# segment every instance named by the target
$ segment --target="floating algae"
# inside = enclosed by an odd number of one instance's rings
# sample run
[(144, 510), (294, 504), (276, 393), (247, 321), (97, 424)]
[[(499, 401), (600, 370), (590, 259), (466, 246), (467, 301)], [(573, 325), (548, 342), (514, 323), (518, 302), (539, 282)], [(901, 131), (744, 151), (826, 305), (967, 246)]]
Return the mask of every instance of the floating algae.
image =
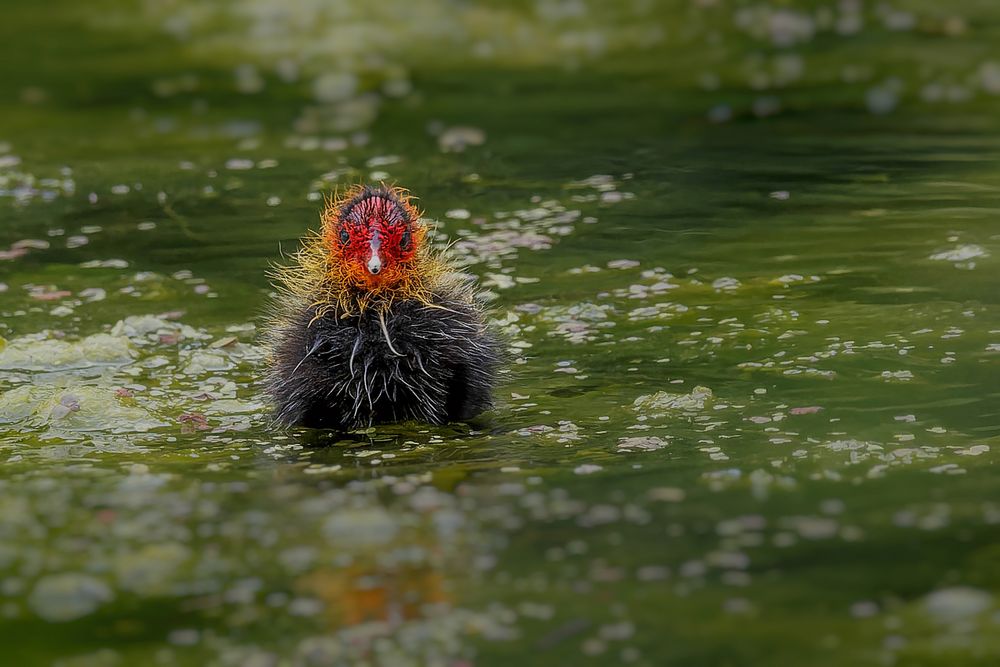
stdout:
[(650, 418), (660, 418), (680, 414), (690, 414), (700, 412), (713, 401), (713, 393), (710, 388), (703, 386), (697, 386), (689, 393), (685, 394), (660, 391), (654, 394), (639, 396), (633, 403), (633, 409), (643, 415)]
[(0, 346), (0, 370), (45, 371), (75, 369), (104, 365), (129, 363), (134, 358), (134, 350), (128, 338), (123, 336), (101, 333), (97, 333), (74, 342), (47, 337), (44, 334), (19, 338)]
[(28, 600), (31, 607), (40, 617), (51, 622), (68, 622), (95, 612), (102, 604), (111, 600), (114, 596), (110, 588), (102, 581), (90, 575), (77, 573), (65, 573), (45, 576), (38, 581)]
[(16, 422), (31, 428), (77, 432), (88, 431), (103, 431), (113, 433), (125, 433), (144, 432), (154, 428), (166, 425), (133, 401), (119, 396), (114, 388), (84, 385), (63, 388), (50, 385), (24, 385), (0, 394), (0, 423)]

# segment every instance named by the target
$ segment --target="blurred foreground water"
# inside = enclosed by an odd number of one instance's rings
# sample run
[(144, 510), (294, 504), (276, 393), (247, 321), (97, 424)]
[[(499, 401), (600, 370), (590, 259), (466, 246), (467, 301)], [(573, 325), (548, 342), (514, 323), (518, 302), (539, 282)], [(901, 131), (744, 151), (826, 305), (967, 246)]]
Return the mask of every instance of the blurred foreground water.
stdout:
[[(983, 2), (556, 1), (327, 3), (137, 1), (45, 4), (11, 0), (0, 24), (0, 549), (0, 657), (16, 665), (620, 665), (994, 665), (1000, 657), (1000, 324), (997, 256), (1000, 251), (1000, 9)], [(413, 189), (440, 236), (494, 294), (494, 316), (515, 358), (496, 411), (474, 425), (385, 427), (345, 437), (270, 428), (255, 382), (262, 362), (256, 327), (269, 294), (266, 272), (317, 219), (323, 193), (358, 180), (396, 182)]]

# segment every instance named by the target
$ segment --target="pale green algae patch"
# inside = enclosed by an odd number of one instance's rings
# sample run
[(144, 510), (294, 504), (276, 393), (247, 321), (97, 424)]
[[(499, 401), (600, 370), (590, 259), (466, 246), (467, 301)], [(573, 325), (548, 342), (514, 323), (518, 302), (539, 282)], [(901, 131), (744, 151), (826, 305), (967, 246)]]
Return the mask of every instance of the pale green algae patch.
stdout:
[(141, 433), (167, 424), (156, 420), (144, 409), (136, 405), (125, 405), (112, 389), (80, 385), (63, 388), (50, 386), (22, 386), (8, 391), (0, 396), (0, 421), (19, 424), (29, 428), (77, 432), (82, 431), (106, 431), (110, 433)]
[(661, 418), (673, 413), (695, 413), (704, 410), (711, 402), (713, 394), (710, 388), (702, 386), (695, 386), (690, 393), (681, 394), (662, 391), (651, 395), (644, 395), (637, 398), (633, 403), (633, 408), (641, 415), (647, 418)]
[(124, 364), (130, 362), (135, 355), (134, 349), (127, 337), (108, 334), (94, 334), (74, 343), (63, 340), (39, 337), (26, 337), (10, 341), (3, 341), (3, 345), (0, 349), (0, 369), (11, 370), (44, 371), (85, 368), (107, 364)]
[[(59, 337), (47, 332), (10, 339), (0, 351), (0, 368), (9, 372), (6, 379), (13, 386), (0, 393), (0, 421), (24, 433), (32, 431), (45, 440), (58, 439), (83, 444), (85, 452), (89, 446), (106, 447), (113, 442), (134, 444), (156, 438), (151, 432), (180, 424), (184, 428), (196, 430), (246, 428), (252, 419), (263, 420), (263, 405), (259, 399), (245, 400), (236, 397), (236, 385), (230, 377), (218, 373), (256, 366), (263, 352), (254, 343), (242, 343), (235, 335), (217, 338), (186, 324), (152, 315), (132, 315), (112, 325), (108, 333), (97, 333), (73, 340), (61, 332)], [(125, 436), (124, 441), (106, 436)], [(92, 432), (93, 441), (82, 436)]]

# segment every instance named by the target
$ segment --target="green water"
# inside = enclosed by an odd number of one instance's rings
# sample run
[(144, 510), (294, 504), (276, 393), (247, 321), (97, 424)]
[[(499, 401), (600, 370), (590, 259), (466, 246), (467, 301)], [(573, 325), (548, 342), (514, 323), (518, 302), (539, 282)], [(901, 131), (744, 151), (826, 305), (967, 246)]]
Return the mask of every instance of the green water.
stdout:
[[(997, 307), (1000, 242), (1000, 11), (984, 3), (679, 2), (384, 2), (375, 7), (270, 2), (37, 4), (4, 2), (0, 44), (0, 484), (0, 658), (12, 665), (889, 665), (994, 665), (1000, 657), (1000, 312)], [(473, 425), (384, 427), (346, 437), (271, 428), (256, 382), (263, 361), (256, 327), (270, 292), (265, 272), (318, 218), (321, 196), (340, 184), (382, 179), (410, 187), (454, 254), (494, 295), (492, 315), (509, 340), (512, 360), (494, 411)]]

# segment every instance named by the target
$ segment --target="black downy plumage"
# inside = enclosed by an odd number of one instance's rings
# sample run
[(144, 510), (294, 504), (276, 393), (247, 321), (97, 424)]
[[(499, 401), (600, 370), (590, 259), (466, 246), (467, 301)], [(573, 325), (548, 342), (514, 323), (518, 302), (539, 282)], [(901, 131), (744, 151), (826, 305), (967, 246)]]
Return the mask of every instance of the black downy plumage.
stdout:
[[(493, 390), (503, 357), (503, 347), (497, 335), (487, 326), (469, 282), (456, 278), (451, 265), (422, 245), (426, 232), (404, 191), (393, 188), (359, 188), (330, 204), (323, 216), (324, 232), (306, 241), (292, 268), (277, 275), (282, 285), (276, 316), (268, 332), (270, 352), (265, 384), (279, 425), (349, 430), (377, 424), (412, 420), (436, 424), (468, 420), (493, 406)], [(391, 283), (367, 282), (388, 268), (407, 278), (406, 289), (393, 288)], [(386, 291), (371, 290), (386, 284)]]
[(282, 424), (345, 430), (366, 427), (372, 424), (413, 420), (436, 424), (467, 420), (492, 407), (492, 392), (501, 356), (499, 341), (485, 329), (476, 310), (438, 296), (434, 308), (413, 300), (400, 302), (384, 314), (384, 323), (377, 312), (367, 311), (356, 317), (315, 317), (315, 309), (306, 306), (279, 334), (267, 387), (275, 406), (275, 418)]

